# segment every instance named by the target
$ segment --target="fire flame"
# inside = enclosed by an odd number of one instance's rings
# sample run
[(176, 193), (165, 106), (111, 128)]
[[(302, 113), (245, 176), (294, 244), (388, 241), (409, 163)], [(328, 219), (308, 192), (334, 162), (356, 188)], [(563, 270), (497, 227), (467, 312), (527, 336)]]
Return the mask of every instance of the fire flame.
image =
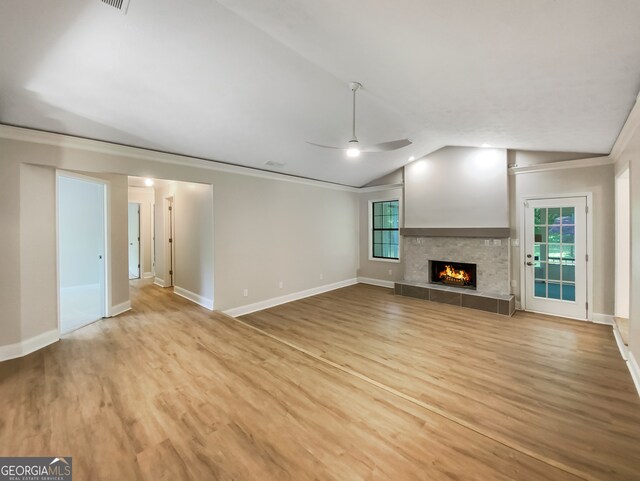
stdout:
[(449, 265), (445, 265), (445, 269), (439, 273), (439, 278), (442, 279), (442, 278), (460, 281), (466, 282), (470, 282), (470, 275), (464, 270), (457, 270), (453, 268), (453, 267)]

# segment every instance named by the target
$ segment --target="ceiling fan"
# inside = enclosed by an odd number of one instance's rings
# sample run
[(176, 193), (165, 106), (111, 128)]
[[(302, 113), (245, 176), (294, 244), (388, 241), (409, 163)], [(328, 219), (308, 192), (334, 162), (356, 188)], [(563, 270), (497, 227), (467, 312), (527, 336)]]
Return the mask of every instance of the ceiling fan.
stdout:
[(363, 86), (358, 82), (351, 82), (350, 86), (353, 94), (353, 106), (352, 129), (352, 136), (345, 147), (328, 146), (309, 142), (306, 143), (319, 147), (342, 150), (346, 150), (347, 156), (352, 158), (359, 157), (360, 153), (393, 151), (407, 146), (413, 143), (408, 139), (403, 139), (385, 142), (367, 146), (362, 146), (357, 139), (355, 131), (356, 127), (355, 108), (356, 110), (356, 92)]

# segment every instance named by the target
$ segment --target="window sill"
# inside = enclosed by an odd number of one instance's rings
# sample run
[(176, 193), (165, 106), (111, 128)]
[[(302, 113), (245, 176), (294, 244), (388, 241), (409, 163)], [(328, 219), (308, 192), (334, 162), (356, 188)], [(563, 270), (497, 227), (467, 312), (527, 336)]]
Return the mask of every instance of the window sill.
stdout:
[(375, 261), (391, 263), (399, 263), (402, 261), (399, 259), (392, 259), (378, 258), (370, 256), (369, 255), (369, 260), (371, 261)]

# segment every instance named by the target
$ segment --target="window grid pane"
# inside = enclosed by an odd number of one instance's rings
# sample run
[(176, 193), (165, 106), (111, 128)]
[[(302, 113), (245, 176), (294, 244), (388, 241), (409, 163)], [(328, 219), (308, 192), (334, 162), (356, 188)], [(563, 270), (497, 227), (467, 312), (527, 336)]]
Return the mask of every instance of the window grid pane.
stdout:
[(372, 230), (372, 242), (373, 240), (372, 253), (374, 258), (399, 259), (399, 202), (396, 200), (393, 201), (372, 202), (373, 225)]

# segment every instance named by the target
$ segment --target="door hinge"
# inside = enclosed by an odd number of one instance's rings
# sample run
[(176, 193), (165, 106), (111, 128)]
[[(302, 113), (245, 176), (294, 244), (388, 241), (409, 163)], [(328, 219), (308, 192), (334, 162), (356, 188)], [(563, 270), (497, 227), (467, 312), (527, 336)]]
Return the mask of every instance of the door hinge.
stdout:
[(588, 206), (585, 206), (585, 213), (588, 214)]
[(169, 206), (168, 209), (170, 211), (172, 211), (172, 206)]
[(169, 243), (172, 243), (172, 238), (170, 238), (169, 241)]
[(588, 254), (585, 254), (585, 261), (588, 262), (589, 260)]
[(173, 271), (171, 269), (169, 272), (170, 275), (173, 275)]
[(588, 313), (588, 302), (585, 303), (585, 308)]

